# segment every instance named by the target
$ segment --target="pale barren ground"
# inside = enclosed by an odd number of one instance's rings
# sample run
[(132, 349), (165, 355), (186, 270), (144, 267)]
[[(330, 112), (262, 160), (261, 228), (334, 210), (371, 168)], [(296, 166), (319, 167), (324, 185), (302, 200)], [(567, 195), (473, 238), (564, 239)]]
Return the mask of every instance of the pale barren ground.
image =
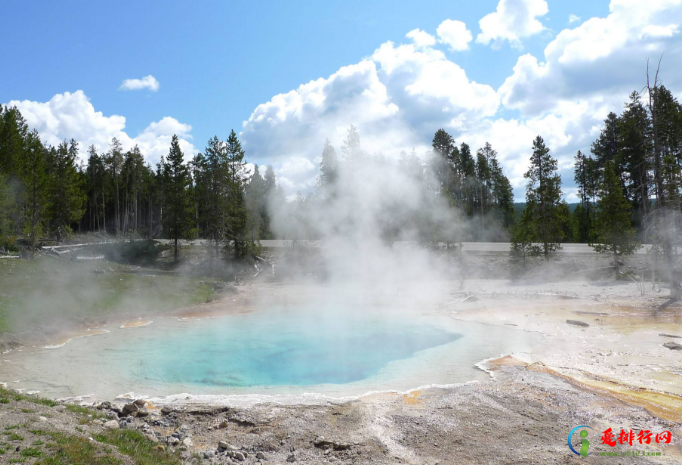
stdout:
[[(682, 309), (673, 306), (654, 315), (654, 311), (665, 299), (666, 290), (646, 283), (643, 296), (637, 283), (569, 281), (512, 283), (507, 279), (470, 279), (428, 284), (417, 293), (406, 293), (402, 301), (423, 311), (449, 314), (452, 318), (506, 326), (517, 331), (533, 331), (544, 335), (543, 342), (529, 351), (487, 363), (491, 379), (445, 389), (437, 388), (401, 393), (374, 394), (345, 402), (328, 401), (312, 405), (268, 403), (242, 407), (174, 403), (163, 414), (159, 405), (148, 405), (147, 415), (135, 417), (129, 426), (180, 452), (187, 463), (276, 463), (280, 462), (409, 464), (576, 463), (584, 459), (596, 463), (682, 463), (682, 352), (663, 347), (664, 343), (682, 340), (662, 335), (682, 336)], [(329, 290), (315, 284), (262, 282), (239, 286), (238, 294), (173, 313), (186, 319), (250, 311), (270, 302), (292, 304), (322, 296)], [(68, 411), (57, 412), (47, 406), (7, 409), (0, 404), (0, 431), (15, 424), (26, 430), (40, 420), (42, 427), (88, 437), (104, 429), (98, 418), (80, 425)], [(672, 431), (672, 445), (601, 446), (600, 433), (609, 427), (618, 432), (622, 429)], [(591, 458), (583, 459), (570, 453), (566, 441), (568, 432), (577, 425), (591, 425)], [(662, 456), (600, 457), (602, 451), (661, 452)], [(217, 450), (221, 440), (248, 454), (243, 462)], [(375, 305), (398, 292), (399, 286), (375, 289)], [(169, 436), (175, 431), (190, 442), (169, 446)], [(590, 326), (574, 326), (565, 320), (577, 320)], [(19, 446), (32, 439), (29, 432)], [(15, 444), (5, 437), (6, 448)], [(8, 461), (8, 453), (0, 461)]]

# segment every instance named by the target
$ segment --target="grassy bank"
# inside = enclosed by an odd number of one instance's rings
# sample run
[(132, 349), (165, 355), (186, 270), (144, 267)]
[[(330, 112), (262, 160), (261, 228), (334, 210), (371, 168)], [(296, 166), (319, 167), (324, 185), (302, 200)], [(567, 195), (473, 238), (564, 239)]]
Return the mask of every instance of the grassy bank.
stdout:
[(48, 399), (23, 395), (0, 387), (0, 463), (22, 463), (40, 465), (179, 465), (181, 461), (176, 453), (170, 453), (137, 430), (109, 430), (101, 427), (101, 421), (107, 419), (101, 412), (76, 405), (68, 405), (60, 410), (55, 408), (60, 404)]
[(32, 260), (0, 260), (0, 334), (8, 332), (17, 333), (37, 329), (47, 332), (60, 330), (78, 322), (97, 323), (105, 320), (167, 311), (206, 301), (213, 296), (213, 281), (189, 278), (162, 273), (157, 274), (138, 272), (132, 267), (111, 262), (91, 261), (63, 261), (48, 257), (42, 257)]

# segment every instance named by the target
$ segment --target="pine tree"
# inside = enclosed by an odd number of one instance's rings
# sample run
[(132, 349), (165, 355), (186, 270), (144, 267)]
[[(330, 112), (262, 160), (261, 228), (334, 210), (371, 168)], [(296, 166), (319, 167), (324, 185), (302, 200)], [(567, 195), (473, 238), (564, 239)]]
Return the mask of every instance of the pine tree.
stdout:
[(449, 196), (453, 198), (457, 189), (455, 177), (454, 166), (457, 155), (457, 150), (454, 138), (442, 128), (437, 130), (432, 141), (432, 155), (430, 161), (430, 168), (435, 178), (437, 184), (434, 190)]
[(25, 145), (29, 132), (28, 127), (24, 119), (19, 110), (15, 107), (12, 108), (0, 106), (0, 172), (12, 177), (18, 177), (21, 169), (22, 157), (25, 149)]
[(648, 114), (641, 102), (639, 93), (633, 92), (623, 114), (619, 119), (619, 124), (618, 162), (628, 181), (625, 186), (625, 194), (630, 201), (634, 212), (633, 217), (635, 225), (640, 226), (644, 218), (650, 209), (651, 164), (650, 155), (652, 147), (650, 121)]
[(192, 192), (192, 182), (188, 166), (184, 162), (184, 155), (179, 145), (179, 138), (174, 134), (167, 158), (161, 161), (161, 168), (164, 197), (163, 224), (164, 234), (174, 240), (174, 259), (178, 260), (178, 240), (191, 238), (194, 234)]
[(244, 189), (246, 181), (245, 163), (244, 159), (245, 153), (235, 132), (232, 130), (226, 142), (226, 156), (229, 176), (228, 197), (228, 207), (229, 215), (226, 226), (227, 238), (232, 244), (234, 258), (242, 260), (247, 257), (251, 250), (254, 243), (246, 236), (247, 228), (247, 218), (248, 214), (244, 194)]
[(21, 160), (20, 173), (22, 185), (20, 203), (21, 215), (19, 221), (30, 248), (34, 249), (39, 238), (43, 234), (45, 202), (48, 185), (46, 159), (43, 145), (36, 130), (33, 130), (27, 137), (25, 149)]
[(619, 257), (633, 253), (640, 246), (636, 239), (636, 231), (631, 225), (631, 206), (623, 194), (619, 179), (615, 172), (613, 162), (607, 161), (605, 165), (604, 178), (600, 186), (600, 199), (597, 206), (597, 212), (595, 228), (595, 240), (591, 244), (595, 251), (601, 253), (613, 253), (616, 279), (620, 277)]
[(344, 155), (344, 160), (351, 163), (362, 162), (367, 156), (361, 145), (359, 132), (355, 126), (351, 125), (348, 130), (346, 138), (343, 143), (341, 150)]
[(501, 166), (496, 158), (496, 153), (493, 149), (493, 156), (490, 157), (490, 161), (492, 182), (492, 194), (495, 206), (495, 213), (501, 220), (504, 227), (508, 228), (512, 227), (515, 221), (514, 202), (513, 190), (510, 181), (504, 174)]
[(114, 137), (111, 142), (109, 152), (104, 156), (104, 161), (109, 171), (109, 175), (110, 179), (113, 184), (114, 210), (114, 226), (115, 234), (118, 235), (121, 231), (120, 200), (120, 177), (123, 161), (122, 147), (120, 141)]
[(318, 189), (323, 190), (322, 195), (325, 197), (333, 198), (335, 194), (335, 187), (338, 177), (338, 159), (334, 148), (327, 139), (325, 143), (320, 164), (320, 174), (317, 181)]
[(76, 163), (78, 158), (78, 145), (75, 140), (71, 140), (70, 145), (63, 141), (57, 148), (53, 148), (49, 151), (48, 161), (47, 202), (46, 215), (52, 232), (56, 235), (57, 243), (60, 243), (64, 235), (68, 236), (72, 232), (70, 224), (79, 222), (84, 212), (83, 205), (85, 201), (85, 196), (81, 187), (80, 178)]
[(10, 210), (12, 206), (13, 200), (8, 183), (9, 176), (2, 173), (0, 173), (0, 249), (4, 248), (10, 243), (9, 239), (11, 235), (10, 218)]
[(528, 180), (526, 198), (526, 208), (529, 212), (531, 225), (535, 236), (540, 244), (539, 253), (543, 254), (547, 262), (553, 253), (561, 248), (560, 242), (563, 238), (562, 212), (560, 208), (561, 200), (561, 179), (557, 172), (558, 165), (556, 160), (551, 155), (542, 138), (538, 135), (533, 143), (533, 153), (531, 157), (531, 166), (524, 176)]
[(245, 196), (247, 211), (247, 233), (253, 243), (261, 239), (261, 234), (263, 226), (263, 218), (261, 214), (265, 187), (263, 178), (260, 174), (258, 165), (255, 164), (253, 173), (245, 188)]

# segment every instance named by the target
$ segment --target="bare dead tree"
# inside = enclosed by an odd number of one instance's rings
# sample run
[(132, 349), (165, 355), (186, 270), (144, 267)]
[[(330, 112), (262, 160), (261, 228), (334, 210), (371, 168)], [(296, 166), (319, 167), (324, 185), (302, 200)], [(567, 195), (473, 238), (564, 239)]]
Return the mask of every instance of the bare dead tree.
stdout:
[(666, 272), (670, 286), (670, 301), (680, 300), (681, 290), (680, 282), (675, 272), (672, 239), (675, 229), (674, 219), (668, 210), (666, 202), (666, 193), (664, 183), (661, 151), (658, 128), (658, 100), (659, 82), (658, 78), (662, 56), (660, 57), (652, 85), (650, 81), (649, 63), (647, 59), (647, 76), (648, 105), (651, 118), (653, 134), (654, 176), (656, 187), (656, 198), (655, 219), (659, 237), (661, 241), (664, 255)]

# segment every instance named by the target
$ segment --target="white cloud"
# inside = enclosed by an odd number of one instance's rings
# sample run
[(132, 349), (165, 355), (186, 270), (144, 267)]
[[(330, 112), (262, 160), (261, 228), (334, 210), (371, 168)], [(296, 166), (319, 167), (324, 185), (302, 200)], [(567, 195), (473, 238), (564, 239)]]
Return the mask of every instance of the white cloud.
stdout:
[(682, 80), (674, 68), (682, 59), (682, 48), (676, 31), (677, 25), (682, 23), (682, 0), (662, 0), (643, 3), (630, 0), (612, 0), (608, 17), (588, 19), (576, 28), (563, 30), (545, 48), (543, 62), (528, 54), (520, 57), (515, 65), (513, 74), (507, 78), (498, 91), (505, 107), (517, 109), (530, 116), (553, 111), (558, 102), (579, 98), (612, 99), (617, 97), (621, 102), (631, 91), (642, 89), (645, 78), (646, 58), (657, 60), (663, 53), (663, 77), (666, 86), (675, 89), (682, 88)]
[(571, 14), (570, 13), (568, 21), (570, 25), (571, 24), (575, 22), (579, 22), (581, 18), (578, 16), (574, 14)]
[(478, 22), (482, 32), (476, 37), (476, 42), (486, 45), (491, 44), (495, 48), (501, 46), (502, 42), (507, 41), (514, 47), (521, 47), (521, 39), (526, 38), (543, 31), (545, 27), (537, 18), (545, 15), (549, 12), (546, 0), (500, 0), (497, 6), (496, 11), (485, 16)]
[(119, 88), (119, 90), (135, 90), (148, 89), (154, 92), (158, 91), (159, 87), (159, 83), (154, 76), (149, 75), (139, 79), (125, 79)]
[(466, 28), (466, 24), (461, 21), (447, 19), (440, 24), (437, 29), (437, 34), (441, 42), (447, 44), (452, 51), (461, 51), (469, 49), (469, 42), (471, 42), (473, 38), (471, 32)]
[(245, 123), (241, 136), (248, 154), (260, 163), (272, 163), (280, 177), (284, 178), (282, 184), (288, 194), (313, 186), (318, 173), (319, 159), (325, 138), (329, 138), (339, 154), (341, 145), (350, 123), (359, 128), (364, 148), (371, 153), (381, 152), (388, 157), (397, 157), (401, 151), (415, 147), (419, 148), (429, 141), (435, 128), (443, 126), (460, 127), (470, 121), (495, 114), (499, 105), (499, 99), (493, 87), (471, 81), (461, 67), (446, 58), (443, 52), (428, 45), (430, 36), (422, 31), (415, 30), (407, 34), (412, 43), (397, 45), (391, 42), (384, 43), (368, 58), (356, 64), (344, 67), (327, 78), (317, 79), (287, 93), (274, 96), (271, 100), (258, 106)]
[(157, 163), (162, 155), (168, 154), (172, 134), (177, 134), (180, 139), (180, 145), (187, 159), (197, 152), (191, 141), (191, 126), (181, 123), (174, 118), (166, 116), (157, 122), (153, 122), (139, 134), (133, 137), (125, 131), (125, 117), (118, 115), (104, 116), (102, 112), (96, 110), (82, 89), (72, 93), (68, 92), (56, 95), (47, 102), (25, 101), (10, 101), (7, 105), (18, 107), (30, 127), (37, 129), (43, 141), (54, 146), (65, 140), (74, 139), (79, 142), (81, 158), (85, 160), (87, 148), (92, 144), (101, 152), (108, 150), (112, 137), (118, 137), (125, 151), (131, 149), (134, 145), (138, 145), (146, 160), (153, 164)]
[(430, 34), (426, 32), (419, 29), (414, 29), (406, 34), (406, 37), (412, 40), (414, 44), (418, 47), (426, 47), (435, 45), (436, 39)]

